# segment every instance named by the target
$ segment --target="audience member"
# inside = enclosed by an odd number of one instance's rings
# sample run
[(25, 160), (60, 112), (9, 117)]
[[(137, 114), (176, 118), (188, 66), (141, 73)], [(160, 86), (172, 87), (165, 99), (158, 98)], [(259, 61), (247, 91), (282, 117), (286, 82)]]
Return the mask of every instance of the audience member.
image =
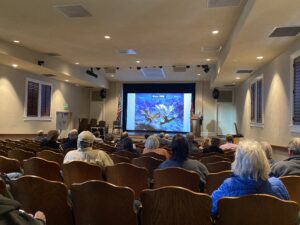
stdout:
[(43, 130), (39, 130), (37, 133), (37, 136), (33, 139), (36, 141), (41, 141), (45, 138), (44, 135), (44, 131)]
[(34, 216), (27, 213), (22, 210), (20, 210), (21, 206), (22, 205), (18, 202), (14, 200), (5, 197), (1, 195), (0, 196), (0, 224), (3, 225), (33, 225), (45, 225), (46, 223), (46, 218), (43, 212), (39, 211), (36, 212)]
[(43, 139), (41, 144), (40, 145), (41, 148), (46, 149), (44, 148), (49, 148), (49, 150), (53, 150), (60, 151), (60, 143), (58, 141), (59, 132), (56, 130), (50, 130), (47, 135), (47, 137)]
[(271, 171), (271, 175), (277, 177), (292, 175), (295, 175), (300, 176), (300, 138), (293, 138), (291, 142), (289, 144), (288, 153), (290, 157), (287, 159), (278, 162), (273, 165)]
[(104, 143), (103, 139), (100, 137), (100, 132), (98, 131), (96, 131), (93, 133), (95, 137), (94, 140), (95, 142), (100, 143)]
[(170, 160), (167, 160), (160, 164), (159, 169), (169, 168), (170, 167), (180, 167), (185, 169), (194, 171), (198, 173), (200, 177), (200, 187), (201, 191), (203, 191), (206, 181), (206, 177), (208, 173), (208, 171), (205, 165), (203, 165), (200, 161), (191, 159), (188, 159), (189, 149), (188, 143), (186, 139), (181, 135), (180, 134), (176, 134), (173, 138), (172, 143), (172, 155)]
[(129, 136), (128, 132), (125, 131), (124, 133), (123, 131), (120, 137), (120, 140), (117, 141), (116, 146), (117, 151), (119, 151), (123, 150), (123, 139), (128, 138), (126, 137), (130, 137)]
[(211, 145), (207, 148), (203, 149), (203, 153), (210, 153), (212, 152), (224, 154), (223, 150), (220, 147), (219, 149), (220, 143), (220, 139), (216, 137), (213, 137), (211, 140)]
[(169, 135), (168, 135), (163, 132), (162, 131), (159, 135), (159, 139), (158, 137), (159, 142), (159, 146), (162, 147), (167, 146), (165, 147), (169, 147), (171, 146), (171, 142), (172, 141), (168, 140)]
[(151, 135), (147, 133), (145, 134), (144, 135), (144, 140), (141, 142), (145, 143), (147, 139), (147, 138)]
[(94, 136), (91, 132), (87, 131), (84, 131), (79, 134), (78, 139), (78, 144), (77, 142), (78, 149), (76, 150), (71, 151), (67, 153), (64, 159), (64, 163), (67, 163), (73, 161), (84, 161), (89, 163), (93, 163), (102, 166), (108, 166), (113, 165), (113, 161), (112, 160), (107, 153), (101, 150), (96, 150), (92, 148), (94, 140)]
[(186, 138), (188, 143), (189, 150), (189, 154), (194, 153), (199, 153), (200, 151), (199, 147), (198, 149), (198, 144), (194, 139), (194, 134), (191, 132), (186, 134)]
[(166, 157), (166, 159), (168, 159), (170, 158), (170, 154), (169, 153), (166, 149), (160, 148), (159, 147), (159, 141), (156, 135), (152, 135), (148, 137), (146, 141), (144, 151), (143, 149), (143, 154), (149, 153), (150, 152), (154, 152), (160, 155), (162, 155)]
[(271, 166), (276, 162), (272, 157), (272, 149), (271, 145), (267, 142), (261, 142), (262, 148), (264, 151), (269, 162), (270, 166)]
[(104, 138), (104, 142), (109, 143), (114, 143), (115, 141), (114, 140), (114, 136), (111, 134), (106, 134), (106, 136)]
[(73, 129), (69, 131), (67, 140), (66, 141), (63, 145), (63, 149), (65, 150), (72, 149), (77, 149), (77, 143), (78, 131), (75, 129)]
[(133, 143), (132, 139), (130, 137), (126, 137), (124, 138), (123, 138), (120, 144), (121, 147), (122, 145), (122, 149), (120, 150), (116, 150), (119, 151), (128, 151), (133, 153), (137, 155), (141, 154), (134, 148), (136, 146)]
[(217, 213), (217, 206), (218, 200), (224, 197), (236, 197), (243, 196), (251, 194), (269, 194), (285, 200), (289, 200), (289, 195), (287, 190), (282, 182), (277, 178), (273, 177), (269, 178), (270, 167), (267, 159), (261, 146), (258, 142), (254, 141), (245, 140), (240, 142), (236, 150), (235, 160), (232, 165), (233, 174), (230, 178), (226, 179), (223, 183), (217, 190), (212, 193), (212, 198), (213, 204), (212, 209), (212, 213), (215, 214)]
[(210, 138), (206, 137), (207, 138), (203, 138), (200, 145), (199, 149), (203, 151), (208, 149), (208, 148), (210, 145)]
[(234, 141), (233, 136), (228, 134), (226, 136), (226, 143), (220, 146), (220, 147), (224, 152), (227, 151), (232, 151), (236, 150), (237, 146), (237, 145), (233, 143)]

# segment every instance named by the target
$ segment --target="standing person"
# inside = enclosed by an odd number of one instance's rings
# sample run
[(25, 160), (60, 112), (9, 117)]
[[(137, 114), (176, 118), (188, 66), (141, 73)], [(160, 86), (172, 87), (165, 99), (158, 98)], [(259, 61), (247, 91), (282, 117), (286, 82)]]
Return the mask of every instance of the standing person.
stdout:
[(159, 141), (156, 135), (152, 135), (148, 137), (145, 143), (145, 147), (142, 154), (145, 154), (151, 152), (158, 153), (156, 154), (162, 155), (166, 157), (166, 159), (168, 159), (170, 158), (170, 154), (169, 153), (166, 149), (160, 148), (159, 147)]
[(187, 140), (181, 135), (177, 134), (173, 137), (172, 142), (172, 155), (170, 160), (164, 161), (164, 162), (160, 164), (159, 169), (162, 169), (172, 167), (180, 167), (189, 170), (194, 171), (198, 173), (200, 177), (200, 190), (203, 191), (206, 183), (206, 177), (208, 173), (206, 166), (199, 161), (198, 160), (188, 159), (189, 149)]
[(289, 196), (288, 192), (283, 183), (277, 178), (273, 177), (269, 178), (270, 168), (268, 161), (264, 152), (261, 146), (258, 142), (254, 141), (249, 141), (245, 140), (240, 142), (238, 146), (236, 151), (235, 160), (232, 165), (233, 174), (231, 178), (226, 179), (220, 187), (212, 193), (212, 202), (213, 200), (212, 213), (217, 215), (217, 206), (218, 200), (224, 197), (236, 197), (248, 195), (253, 194), (268, 194), (272, 195), (281, 199), (288, 200)]
[(96, 164), (104, 167), (109, 166), (114, 164), (112, 160), (107, 153), (101, 150), (96, 150), (92, 148), (94, 140), (94, 136), (91, 132), (87, 131), (84, 131), (79, 134), (78, 138), (78, 142), (77, 144), (78, 148), (77, 150), (69, 151), (66, 155), (63, 163), (67, 163), (73, 161), (84, 161), (90, 163)]

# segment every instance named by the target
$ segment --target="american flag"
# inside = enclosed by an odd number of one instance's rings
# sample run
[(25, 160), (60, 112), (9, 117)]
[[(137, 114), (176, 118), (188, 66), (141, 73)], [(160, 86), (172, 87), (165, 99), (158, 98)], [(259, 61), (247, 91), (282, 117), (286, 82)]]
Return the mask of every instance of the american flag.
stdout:
[(122, 107), (121, 104), (121, 96), (119, 96), (118, 100), (118, 104), (117, 115), (116, 120), (119, 121), (121, 120)]

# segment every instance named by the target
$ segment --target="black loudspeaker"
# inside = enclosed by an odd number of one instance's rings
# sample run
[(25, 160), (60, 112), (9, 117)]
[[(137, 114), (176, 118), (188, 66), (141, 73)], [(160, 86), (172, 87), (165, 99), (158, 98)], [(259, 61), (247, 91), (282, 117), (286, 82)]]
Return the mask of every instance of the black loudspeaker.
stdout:
[(100, 92), (100, 95), (102, 99), (106, 98), (107, 97), (107, 93), (106, 89), (102, 89)]
[(215, 88), (212, 93), (212, 95), (214, 99), (218, 99), (220, 95), (220, 91), (219, 90)]

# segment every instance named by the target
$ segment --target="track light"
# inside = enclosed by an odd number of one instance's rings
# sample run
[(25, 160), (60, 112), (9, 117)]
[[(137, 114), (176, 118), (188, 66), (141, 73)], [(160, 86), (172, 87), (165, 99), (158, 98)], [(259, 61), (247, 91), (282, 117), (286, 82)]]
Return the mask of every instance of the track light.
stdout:
[(102, 69), (100, 67), (96, 67), (96, 70), (100, 71), (98, 70)]
[(210, 69), (211, 68), (207, 65), (202, 65), (203, 71), (206, 73), (208, 73)]
[(137, 70), (141, 70), (141, 67), (136, 67)]

